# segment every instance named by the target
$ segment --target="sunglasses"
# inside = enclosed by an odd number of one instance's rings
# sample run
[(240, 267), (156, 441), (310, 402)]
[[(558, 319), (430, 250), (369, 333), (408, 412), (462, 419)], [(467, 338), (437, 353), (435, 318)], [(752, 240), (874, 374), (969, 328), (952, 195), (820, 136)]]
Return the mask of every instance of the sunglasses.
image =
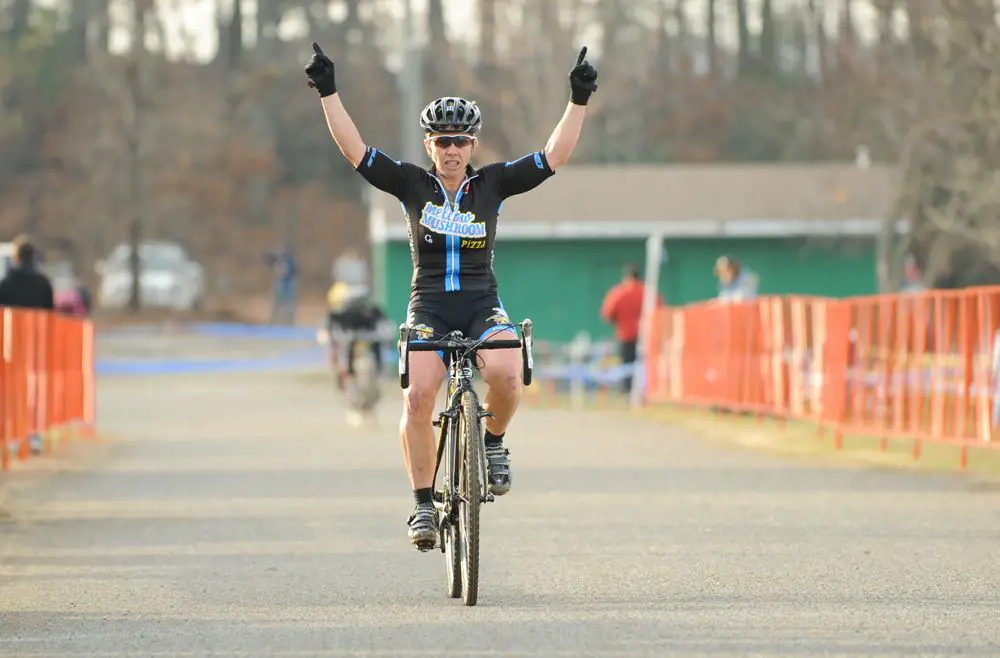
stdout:
[(474, 138), (467, 136), (439, 136), (431, 139), (439, 148), (447, 148), (454, 144), (456, 146), (460, 148), (472, 144), (474, 140)]

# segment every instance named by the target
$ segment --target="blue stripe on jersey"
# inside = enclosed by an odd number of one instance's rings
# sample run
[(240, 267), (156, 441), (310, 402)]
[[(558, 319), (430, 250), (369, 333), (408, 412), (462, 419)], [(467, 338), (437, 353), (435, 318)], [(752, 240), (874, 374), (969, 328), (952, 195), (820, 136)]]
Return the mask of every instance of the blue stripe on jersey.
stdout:
[(456, 252), (456, 243), (458, 240), (457, 236), (446, 235), (446, 256), (445, 289), (446, 292), (452, 292), (459, 289), (457, 272), (459, 268), (458, 260)]

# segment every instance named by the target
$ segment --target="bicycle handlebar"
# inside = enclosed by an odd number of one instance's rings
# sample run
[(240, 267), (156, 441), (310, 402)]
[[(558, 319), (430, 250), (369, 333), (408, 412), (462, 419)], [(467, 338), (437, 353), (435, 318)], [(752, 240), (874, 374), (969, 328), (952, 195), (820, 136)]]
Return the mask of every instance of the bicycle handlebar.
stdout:
[(409, 351), (423, 352), (442, 351), (448, 354), (453, 354), (464, 351), (473, 351), (501, 349), (520, 349), (522, 354), (522, 380), (525, 386), (530, 385), (532, 378), (533, 363), (532, 346), (532, 320), (526, 319), (518, 325), (511, 325), (511, 328), (519, 327), (521, 331), (521, 339), (484, 340), (465, 337), (459, 332), (453, 332), (439, 339), (411, 341), (411, 327), (404, 323), (399, 326), (399, 340), (398, 347), (400, 355), (399, 367), (400, 387), (406, 389), (409, 384)]
[(501, 349), (522, 348), (522, 340), (499, 340), (482, 342), (472, 339), (464, 338), (462, 339), (447, 339), (410, 342), (409, 351), (434, 351), (457, 352), (470, 349), (477, 351), (495, 349)]

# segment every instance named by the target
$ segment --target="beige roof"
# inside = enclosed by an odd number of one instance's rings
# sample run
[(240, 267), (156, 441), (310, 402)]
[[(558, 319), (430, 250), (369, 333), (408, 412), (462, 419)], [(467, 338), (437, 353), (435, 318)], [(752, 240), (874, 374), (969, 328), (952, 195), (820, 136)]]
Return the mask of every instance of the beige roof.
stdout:
[[(895, 168), (875, 166), (863, 171), (851, 164), (712, 164), (708, 165), (588, 165), (563, 167), (550, 179), (529, 193), (508, 199), (504, 205), (501, 220), (502, 225), (621, 222), (660, 224), (675, 222), (737, 222), (741, 220), (774, 221), (795, 221), (825, 220), (829, 222), (877, 219), (892, 211), (897, 191)], [(401, 210), (397, 200), (376, 190), (371, 198), (390, 222), (400, 217)]]

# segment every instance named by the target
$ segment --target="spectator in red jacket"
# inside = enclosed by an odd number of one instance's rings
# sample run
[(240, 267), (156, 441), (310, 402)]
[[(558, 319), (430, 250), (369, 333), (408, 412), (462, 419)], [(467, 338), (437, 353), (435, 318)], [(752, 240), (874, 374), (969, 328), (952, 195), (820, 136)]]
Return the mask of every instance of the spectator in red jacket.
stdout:
[[(624, 266), (623, 271), (624, 276), (622, 281), (610, 289), (604, 298), (601, 309), (601, 317), (615, 328), (616, 338), (619, 342), (620, 356), (623, 365), (634, 365), (636, 359), (639, 328), (645, 291), (643, 282), (639, 278), (637, 265), (629, 263)], [(632, 385), (632, 374), (624, 378), (622, 383), (624, 392), (629, 393)], [(658, 306), (663, 304), (662, 298), (658, 298)]]

